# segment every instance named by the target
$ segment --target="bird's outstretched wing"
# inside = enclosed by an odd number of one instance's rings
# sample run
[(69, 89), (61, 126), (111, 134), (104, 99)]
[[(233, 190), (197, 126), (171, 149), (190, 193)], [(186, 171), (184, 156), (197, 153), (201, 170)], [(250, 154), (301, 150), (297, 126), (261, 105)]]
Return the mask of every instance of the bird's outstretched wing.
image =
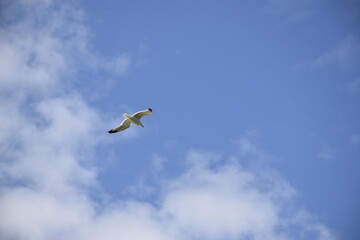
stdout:
[(152, 110), (151, 108), (147, 108), (149, 109), (137, 112), (134, 114), (132, 116), (138, 119), (142, 119), (140, 118), (146, 115), (152, 115)]
[(125, 130), (126, 129), (130, 127), (131, 122), (130, 120), (126, 118), (126, 119), (123, 120), (121, 124), (114, 128), (108, 131), (108, 133), (114, 133)]

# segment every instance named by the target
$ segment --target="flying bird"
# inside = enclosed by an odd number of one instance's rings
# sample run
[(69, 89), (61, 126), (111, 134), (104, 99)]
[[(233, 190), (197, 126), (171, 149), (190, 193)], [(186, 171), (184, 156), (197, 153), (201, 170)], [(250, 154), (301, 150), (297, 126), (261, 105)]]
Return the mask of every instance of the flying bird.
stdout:
[(146, 109), (148, 110), (139, 111), (132, 115), (127, 115), (129, 114), (125, 113), (122, 115), (126, 118), (121, 122), (121, 124), (112, 129), (107, 132), (110, 133), (115, 133), (121, 131), (122, 131), (130, 127), (131, 123), (133, 123), (139, 126), (140, 126), (144, 127), (141, 121), (140, 120), (143, 116), (148, 115), (152, 115), (152, 109), (150, 108)]

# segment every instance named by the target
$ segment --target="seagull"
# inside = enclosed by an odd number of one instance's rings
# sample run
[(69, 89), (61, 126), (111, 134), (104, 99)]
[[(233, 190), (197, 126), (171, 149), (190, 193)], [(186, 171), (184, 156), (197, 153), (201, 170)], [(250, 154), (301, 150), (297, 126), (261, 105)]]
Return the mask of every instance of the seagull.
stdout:
[(131, 123), (133, 123), (139, 126), (140, 126), (144, 127), (141, 121), (140, 120), (143, 116), (148, 115), (152, 115), (152, 109), (150, 108), (146, 109), (148, 110), (139, 111), (132, 115), (127, 115), (129, 114), (125, 113), (123, 115), (125, 118), (120, 125), (106, 132), (110, 133), (114, 133), (125, 130), (126, 129), (130, 127)]

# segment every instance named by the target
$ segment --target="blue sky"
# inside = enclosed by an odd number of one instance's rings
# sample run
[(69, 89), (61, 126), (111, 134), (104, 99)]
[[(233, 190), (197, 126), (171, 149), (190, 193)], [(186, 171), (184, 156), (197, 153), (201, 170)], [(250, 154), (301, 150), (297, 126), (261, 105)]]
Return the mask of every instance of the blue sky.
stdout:
[[(32, 0), (28, 1), (2, 1), (0, 19), (0, 122), (1, 181), (0, 210), (0, 235), (2, 239), (279, 239), (359, 239), (360, 232), (355, 224), (360, 221), (360, 193), (358, 188), (360, 163), (360, 32), (358, 28), (360, 17), (359, 1), (311, 0), (217, 1), (72, 1)], [(122, 121), (124, 112), (131, 114), (149, 107), (153, 109), (153, 116), (143, 118), (144, 128), (134, 126), (121, 133), (107, 135), (107, 131)]]

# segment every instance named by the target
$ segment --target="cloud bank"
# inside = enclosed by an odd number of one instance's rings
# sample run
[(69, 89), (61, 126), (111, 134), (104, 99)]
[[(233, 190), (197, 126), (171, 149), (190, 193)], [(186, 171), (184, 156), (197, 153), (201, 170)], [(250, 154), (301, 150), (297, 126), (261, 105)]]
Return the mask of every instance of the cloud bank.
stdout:
[[(241, 141), (240, 156), (223, 158), (215, 153), (190, 150), (187, 155), (188, 168), (179, 176), (161, 181), (159, 192), (153, 202), (139, 201), (132, 199), (117, 199), (104, 203), (93, 198), (91, 193), (102, 184), (97, 182), (97, 171), (92, 162), (96, 160), (96, 147), (102, 140), (103, 127), (97, 130), (93, 126), (105, 126), (98, 110), (90, 106), (81, 94), (70, 87), (76, 79), (76, 70), (81, 59), (90, 59), (92, 65), (97, 56), (91, 54), (87, 44), (88, 36), (84, 22), (84, 13), (67, 4), (58, 6), (51, 1), (3, 1), (0, 35), (0, 129), (0, 180), (1, 184), (0, 203), (0, 238), (5, 240), (16, 239), (44, 240), (51, 239), (157, 239), (320, 239), (324, 240), (335, 239), (330, 230), (309, 213), (296, 205), (296, 192), (285, 180), (269, 173), (257, 173), (243, 168), (240, 162), (248, 153), (263, 159), (268, 155), (245, 139)], [(124, 54), (111, 63), (105, 62), (104, 68), (114, 67), (116, 73), (124, 73), (130, 63)], [(157, 171), (164, 169), (159, 161)]]

